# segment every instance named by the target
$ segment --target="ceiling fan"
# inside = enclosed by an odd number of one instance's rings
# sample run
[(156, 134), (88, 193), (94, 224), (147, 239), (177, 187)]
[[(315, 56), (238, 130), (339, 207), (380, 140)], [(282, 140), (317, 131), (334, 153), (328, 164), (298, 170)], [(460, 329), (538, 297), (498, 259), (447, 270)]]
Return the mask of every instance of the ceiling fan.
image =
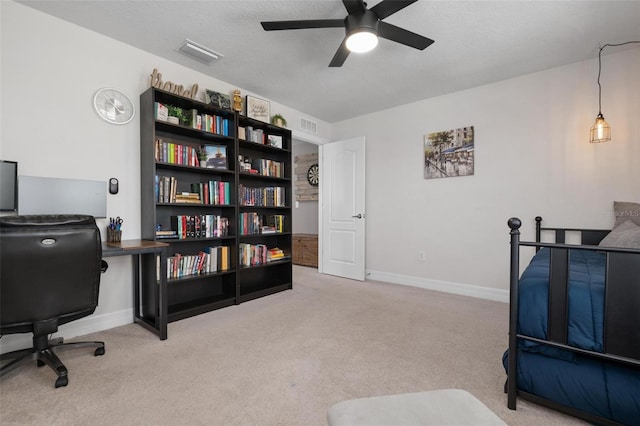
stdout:
[(331, 19), (276, 21), (260, 22), (265, 31), (282, 30), (345, 27), (346, 35), (328, 67), (341, 67), (351, 51), (359, 53), (369, 51), (375, 47), (380, 37), (421, 50), (423, 50), (435, 41), (404, 29), (382, 21), (382, 20), (419, 0), (384, 0), (369, 9), (363, 0), (342, 0), (348, 14), (345, 19)]

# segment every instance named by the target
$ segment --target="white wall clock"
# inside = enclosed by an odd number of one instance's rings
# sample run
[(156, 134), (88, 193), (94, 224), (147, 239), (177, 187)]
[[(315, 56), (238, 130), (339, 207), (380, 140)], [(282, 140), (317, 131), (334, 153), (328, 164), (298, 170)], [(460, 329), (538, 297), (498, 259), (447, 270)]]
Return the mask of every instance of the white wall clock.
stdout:
[(109, 123), (114, 124), (121, 125), (129, 123), (135, 117), (135, 107), (132, 101), (126, 94), (119, 90), (114, 88), (102, 88), (96, 92), (93, 102), (95, 110), (101, 118)]

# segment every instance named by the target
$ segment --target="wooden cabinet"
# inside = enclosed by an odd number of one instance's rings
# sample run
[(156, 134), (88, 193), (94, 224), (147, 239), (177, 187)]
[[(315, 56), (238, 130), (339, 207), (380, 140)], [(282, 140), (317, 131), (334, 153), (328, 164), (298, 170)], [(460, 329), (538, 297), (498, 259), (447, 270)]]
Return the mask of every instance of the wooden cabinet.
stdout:
[(294, 234), (293, 239), (293, 263), (300, 265), (318, 268), (318, 236), (315, 234)]
[[(150, 284), (141, 301), (144, 319), (152, 323), (178, 320), (292, 288), (291, 245), (291, 134), (289, 130), (247, 118), (233, 111), (178, 96), (156, 88), (151, 88), (140, 95), (141, 169), (141, 235), (143, 239), (167, 242), (167, 295), (163, 298), (153, 291), (158, 265), (149, 262), (141, 265), (141, 273)], [(159, 110), (166, 112), (161, 106), (181, 108), (183, 120), (175, 125), (159, 114)], [(247, 127), (263, 136), (259, 141), (249, 142), (243, 138)], [(207, 159), (201, 162), (197, 155), (201, 151), (209, 152)], [(158, 308), (161, 304), (168, 319), (161, 318)], [(240, 164), (239, 157), (250, 159), (248, 164)], [(268, 143), (275, 135), (276, 147)], [(247, 218), (251, 219), (251, 230), (247, 228)], [(249, 247), (250, 258), (243, 257)]]

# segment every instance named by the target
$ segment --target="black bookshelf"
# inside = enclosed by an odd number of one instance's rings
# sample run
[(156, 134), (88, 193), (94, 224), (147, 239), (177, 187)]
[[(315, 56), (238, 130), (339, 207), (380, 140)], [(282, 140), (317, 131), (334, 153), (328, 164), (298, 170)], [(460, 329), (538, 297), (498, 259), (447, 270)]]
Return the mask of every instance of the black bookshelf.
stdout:
[[(292, 191), (291, 134), (289, 130), (248, 118), (235, 112), (178, 96), (156, 88), (150, 88), (140, 95), (141, 154), (141, 238), (168, 243), (167, 257), (174, 260), (173, 266), (168, 262), (167, 293), (165, 311), (170, 322), (244, 302), (292, 288), (291, 240), (292, 210)], [(180, 276), (172, 272), (177, 257), (194, 259), (208, 247), (228, 246), (228, 264), (226, 270), (192, 272), (198, 269), (198, 260), (193, 260), (195, 267), (188, 265), (186, 274)], [(184, 217), (204, 219), (206, 215), (225, 219), (226, 235), (212, 237), (182, 235), (166, 235), (177, 227), (176, 222)], [(168, 106), (175, 106), (193, 114), (220, 117), (218, 123), (227, 120), (226, 135), (197, 127), (199, 122), (193, 116), (178, 124), (171, 123), (158, 119), (156, 103)], [(194, 152), (201, 146), (222, 146), (226, 151), (226, 169), (200, 167), (193, 159)], [(277, 232), (259, 227), (266, 233), (242, 234), (241, 213), (255, 213), (265, 222), (278, 215), (283, 222)], [(260, 260), (249, 266), (240, 266), (240, 244), (251, 244), (266, 249), (280, 249), (279, 258), (266, 262)], [(215, 203), (214, 191), (195, 184), (207, 183), (211, 188), (220, 182), (228, 183), (228, 200), (223, 204)], [(265, 205), (249, 205), (239, 197), (241, 186), (262, 194)], [(263, 136), (259, 141), (249, 141), (239, 138), (239, 127), (248, 128)], [(141, 267), (142, 274), (157, 274), (157, 265), (147, 264)], [(154, 316), (158, 309), (146, 309), (147, 321), (159, 321)], [(199, 190), (200, 202), (185, 201), (179, 197), (195, 197)], [(158, 303), (154, 300), (141, 300), (143, 305), (151, 307)], [(175, 156), (167, 155), (167, 144), (173, 144)], [(249, 160), (249, 164), (241, 164), (241, 159)], [(205, 201), (204, 191), (211, 195)], [(165, 235), (157, 234), (159, 227)], [(221, 124), (216, 130), (223, 130)]]

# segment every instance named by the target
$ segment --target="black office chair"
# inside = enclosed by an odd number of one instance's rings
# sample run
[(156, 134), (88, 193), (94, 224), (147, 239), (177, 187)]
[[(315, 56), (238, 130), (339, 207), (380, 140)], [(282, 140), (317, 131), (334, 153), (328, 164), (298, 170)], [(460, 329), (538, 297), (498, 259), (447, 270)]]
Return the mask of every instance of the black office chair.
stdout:
[(102, 259), (102, 254), (100, 233), (92, 216), (77, 215), (0, 216), (0, 334), (33, 333), (33, 347), (0, 355), (0, 377), (4, 375), (25, 360), (36, 359), (39, 367), (46, 364), (59, 375), (55, 383), (56, 388), (68, 385), (68, 371), (55, 352), (64, 349), (90, 346), (95, 348), (94, 356), (104, 355), (105, 350), (103, 341), (63, 343), (61, 338), (49, 340), (48, 335), (57, 332), (58, 326), (92, 314), (97, 306), (101, 273), (109, 266)]

